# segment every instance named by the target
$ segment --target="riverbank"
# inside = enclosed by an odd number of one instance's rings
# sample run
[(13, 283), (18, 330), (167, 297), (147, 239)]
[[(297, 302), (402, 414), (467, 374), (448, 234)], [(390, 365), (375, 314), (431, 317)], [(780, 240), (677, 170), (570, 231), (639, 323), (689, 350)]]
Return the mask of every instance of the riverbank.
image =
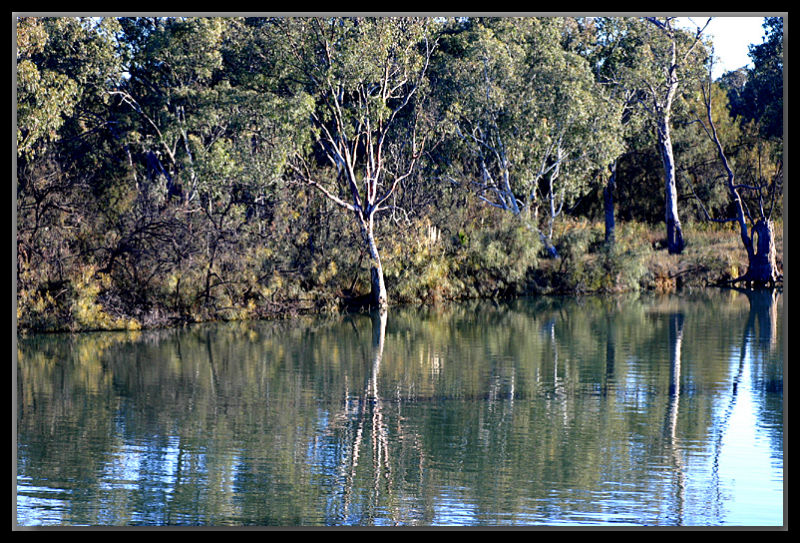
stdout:
[[(554, 234), (559, 258), (546, 258), (537, 237), (514, 222), (503, 218), (453, 232), (442, 232), (428, 223), (420, 223), (382, 239), (383, 261), (390, 303), (433, 305), (441, 302), (475, 299), (505, 299), (526, 295), (551, 295), (614, 294), (639, 291), (665, 293), (708, 287), (739, 276), (747, 269), (747, 258), (736, 231), (726, 224), (685, 224), (686, 247), (681, 255), (670, 255), (664, 246), (663, 227), (630, 222), (617, 224), (616, 243), (610, 248), (604, 242), (603, 224), (580, 220), (565, 221)], [(302, 314), (331, 313), (347, 310), (347, 301), (368, 293), (368, 271), (365, 264), (342, 246), (319, 251), (304, 267), (289, 270), (276, 268), (259, 276), (249, 268), (270, 258), (269, 248), (245, 253), (240, 260), (241, 271), (231, 271), (209, 297), (202, 296), (201, 270), (190, 270), (164, 277), (152, 292), (132, 294), (94, 267), (81, 268), (81, 273), (60, 284), (43, 286), (35, 291), (18, 291), (16, 313), (19, 332), (40, 332), (159, 328), (195, 322), (288, 318)], [(783, 223), (775, 224), (778, 269), (783, 272)]]

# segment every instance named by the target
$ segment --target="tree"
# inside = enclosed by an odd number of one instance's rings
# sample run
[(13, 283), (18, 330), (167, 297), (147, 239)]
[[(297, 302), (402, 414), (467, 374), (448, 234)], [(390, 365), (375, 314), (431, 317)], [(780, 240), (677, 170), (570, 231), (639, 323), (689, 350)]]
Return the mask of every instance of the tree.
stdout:
[(99, 180), (113, 178), (116, 174), (107, 167), (114, 161), (113, 135), (115, 128), (106, 93), (116, 82), (119, 75), (119, 65), (114, 46), (115, 21), (72, 17), (17, 18), (17, 164), (16, 179), (18, 299), (23, 306), (29, 303), (42, 309), (41, 314), (61, 317), (61, 311), (54, 306), (69, 307), (71, 280), (93, 265), (94, 213), (98, 210), (91, 195)]
[(46, 21), (38, 18), (18, 18), (17, 23), (17, 154), (18, 158), (34, 158), (39, 147), (55, 139), (58, 130), (63, 124), (66, 116), (71, 114), (78, 99), (78, 86), (67, 74), (61, 73), (48, 66), (46, 50), (52, 31), (48, 32)]
[(634, 87), (620, 84), (626, 72), (634, 72), (642, 68), (636, 64), (643, 61), (642, 56), (636, 54), (637, 40), (631, 38), (634, 30), (631, 26), (631, 19), (614, 17), (599, 18), (593, 26), (596, 30), (596, 42), (589, 49), (589, 59), (594, 69), (598, 82), (607, 89), (610, 97), (617, 107), (610, 109), (610, 113), (617, 112), (623, 133), (624, 145), (619, 154), (608, 164), (608, 175), (603, 175), (603, 201), (606, 244), (613, 245), (615, 241), (615, 199), (620, 160), (629, 152), (647, 145), (646, 117), (637, 114), (637, 105), (642, 98), (642, 91)]
[[(110, 93), (129, 108), (135, 124), (128, 135), (127, 146), (138, 149), (148, 169), (158, 177), (164, 177), (169, 194), (190, 202), (197, 197), (198, 184), (201, 180), (197, 173), (196, 152), (208, 151), (224, 130), (225, 119), (209, 111), (209, 105), (218, 95), (217, 85), (223, 84), (218, 76), (222, 66), (221, 42), (226, 20), (217, 18), (198, 18), (182, 19), (168, 18), (140, 19), (121, 19), (130, 50), (127, 70), (129, 77), (121, 86)], [(200, 124), (208, 132), (201, 135), (192, 130)], [(201, 124), (195, 121), (199, 117), (207, 121)]]
[[(201, 296), (206, 306), (213, 305), (215, 288), (233, 283), (234, 278), (225, 276), (224, 267), (231, 267), (239, 245), (244, 242), (243, 229), (256, 209), (262, 209), (272, 189), (281, 180), (288, 155), (297, 147), (300, 136), (300, 119), (308, 113), (309, 102), (281, 94), (279, 75), (269, 69), (276, 61), (263, 45), (257, 22), (240, 18), (122, 19), (129, 56), (127, 69), (130, 77), (112, 93), (127, 110), (129, 128), (125, 142), (135, 169), (141, 173), (137, 181), (144, 205), (167, 208), (180, 204), (183, 223), (194, 230), (191, 252), (199, 256), (192, 267), (204, 269)], [(185, 258), (179, 256), (175, 265), (180, 276)]]
[(333, 182), (326, 181), (324, 172), (301, 152), (296, 152), (290, 164), (298, 179), (321, 192), (326, 198), (351, 214), (359, 230), (369, 261), (371, 291), (369, 297), (372, 307), (385, 307), (388, 302), (382, 265), (375, 235), (375, 221), (378, 213), (391, 207), (390, 200), (400, 183), (412, 173), (426, 141), (413, 103), (421, 98), (430, 58), (435, 46), (428, 19), (388, 17), (381, 18), (289, 18), (279, 21), (276, 27), (286, 39), (284, 56), (291, 66), (291, 77), (301, 81), (305, 91), (314, 98), (318, 107), (310, 114), (312, 138), (316, 149), (335, 172)]
[(685, 245), (677, 207), (676, 167), (673, 152), (671, 134), (671, 117), (673, 104), (682, 79), (680, 70), (686, 67), (690, 67), (698, 61), (691, 58), (706, 26), (698, 27), (694, 38), (687, 40), (687, 36), (671, 26), (673, 18), (667, 17), (662, 20), (651, 17), (646, 19), (656, 26), (667, 39), (666, 43), (667, 49), (661, 51), (660, 65), (663, 75), (658, 82), (648, 81), (649, 99), (649, 109), (656, 122), (656, 132), (665, 174), (665, 197), (666, 201), (665, 220), (667, 235), (667, 248), (670, 253), (681, 253)]
[(638, 103), (654, 126), (664, 173), (665, 201), (665, 220), (668, 251), (673, 254), (682, 253), (685, 243), (678, 213), (678, 198), (676, 182), (676, 168), (671, 131), (673, 108), (680, 95), (680, 89), (698, 75), (693, 70), (698, 65), (702, 66), (705, 51), (701, 44), (702, 34), (710, 19), (693, 34), (674, 27), (675, 17), (658, 18), (648, 17), (641, 19), (632, 19), (628, 21), (625, 38), (631, 42), (630, 53), (639, 57), (625, 69), (618, 72), (618, 84), (638, 93)]
[[(536, 229), (551, 255), (558, 256), (552, 242), (554, 221), (563, 210), (587, 190), (592, 170), (608, 163), (620, 150), (618, 115), (608, 115), (609, 102), (604, 90), (596, 84), (588, 62), (578, 54), (564, 50), (561, 44), (562, 19), (557, 18), (502, 18), (470, 20), (466, 30), (460, 35), (462, 54), (446, 61), (452, 95), (447, 103), (454, 134), (461, 143), (467, 158), (454, 174), (466, 180), (484, 202), (523, 218), (528, 226)], [(546, 210), (545, 224), (539, 224), (539, 210), (543, 204)]]
[[(735, 217), (723, 219), (713, 219), (703, 206), (707, 219), (717, 222), (735, 221), (739, 227), (741, 241), (747, 253), (748, 261), (748, 269), (742, 276), (732, 279), (731, 283), (745, 282), (759, 286), (769, 285), (773, 286), (779, 279), (776, 263), (776, 251), (774, 241), (774, 228), (771, 218), (777, 185), (783, 173), (780, 169), (770, 183), (741, 184), (737, 183), (735, 173), (726, 153), (717, 130), (712, 108), (712, 96), (724, 94), (722, 90), (714, 86), (709, 74), (708, 82), (702, 89), (706, 115), (703, 127), (716, 148), (718, 158), (725, 172), (725, 182), (735, 213)], [(749, 192), (754, 194), (755, 205), (747, 206), (742, 192)], [(750, 211), (750, 207), (756, 207), (757, 214)], [(771, 198), (772, 202), (765, 202), (765, 198)]]
[[(739, 179), (745, 179), (748, 186), (760, 185), (766, 194), (766, 187), (771, 186), (771, 179), (778, 179), (777, 194), (781, 192), (783, 157), (783, 23), (782, 17), (766, 17), (763, 24), (766, 34), (762, 43), (750, 46), (750, 57), (753, 62), (753, 68), (744, 68), (725, 74), (721, 79), (720, 83), (727, 93), (730, 104), (729, 109), (730, 116), (736, 119), (742, 134), (735, 147), (721, 137), (728, 159), (735, 163), (733, 167)], [(775, 216), (782, 213), (782, 200), (774, 197), (770, 205), (774, 207)], [(715, 116), (715, 125), (720, 132), (721, 119)], [(718, 105), (722, 101), (715, 98), (711, 103)]]
[(766, 34), (762, 43), (750, 46), (749, 55), (753, 62), (754, 68), (749, 71), (747, 81), (743, 90), (743, 98), (747, 108), (744, 112), (747, 119), (757, 119), (763, 136), (767, 139), (780, 139), (783, 135), (783, 17), (766, 17), (763, 24)]

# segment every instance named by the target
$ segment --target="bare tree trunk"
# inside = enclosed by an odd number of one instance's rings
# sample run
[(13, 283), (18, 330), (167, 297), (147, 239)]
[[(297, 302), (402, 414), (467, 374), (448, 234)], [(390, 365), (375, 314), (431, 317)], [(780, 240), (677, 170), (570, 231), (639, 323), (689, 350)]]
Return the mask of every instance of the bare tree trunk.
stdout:
[(754, 283), (758, 286), (773, 285), (777, 280), (776, 250), (774, 242), (774, 227), (772, 221), (767, 219), (761, 219), (753, 226), (750, 241), (753, 250), (748, 251), (749, 262), (748, 269), (745, 275), (745, 281)]
[[(776, 261), (776, 250), (774, 242), (774, 228), (772, 220), (761, 211), (761, 217), (748, 233), (747, 221), (743, 202), (735, 181), (735, 174), (728, 160), (713, 121), (711, 109), (711, 92), (709, 83), (709, 89), (703, 89), (704, 99), (706, 107), (706, 116), (709, 126), (706, 130), (716, 146), (718, 156), (727, 174), (727, 188), (736, 210), (736, 220), (739, 226), (741, 239), (748, 256), (748, 271), (742, 276), (730, 281), (730, 283), (745, 282), (749, 285), (754, 283), (757, 287), (774, 286), (779, 278)], [(707, 218), (709, 213), (703, 208)]]
[(693, 42), (678, 58), (678, 39), (672, 26), (673, 17), (668, 17), (662, 21), (655, 17), (646, 17), (647, 20), (659, 28), (666, 36), (670, 43), (670, 58), (665, 60), (664, 68), (666, 79), (663, 95), (653, 89), (651, 92), (654, 103), (653, 111), (656, 116), (659, 150), (662, 158), (665, 176), (665, 192), (666, 202), (665, 219), (667, 234), (667, 246), (669, 254), (680, 254), (685, 246), (677, 208), (676, 170), (670, 133), (670, 120), (671, 110), (680, 82), (678, 71), (681, 66), (685, 65), (695, 47), (701, 42), (701, 36), (711, 19), (710, 17), (703, 27), (698, 27)]
[(669, 117), (665, 116), (659, 123), (658, 132), (658, 142), (664, 168), (665, 182), (665, 217), (667, 240), (667, 246), (669, 254), (680, 254), (685, 246), (681, 225), (678, 215), (676, 179), (676, 169), (670, 133)]
[(384, 275), (381, 261), (374, 234), (374, 226), (372, 215), (367, 219), (359, 218), (363, 239), (366, 245), (367, 251), (369, 258), (371, 291), (370, 294), (370, 305), (372, 308), (385, 309), (388, 304), (388, 298), (384, 280)]

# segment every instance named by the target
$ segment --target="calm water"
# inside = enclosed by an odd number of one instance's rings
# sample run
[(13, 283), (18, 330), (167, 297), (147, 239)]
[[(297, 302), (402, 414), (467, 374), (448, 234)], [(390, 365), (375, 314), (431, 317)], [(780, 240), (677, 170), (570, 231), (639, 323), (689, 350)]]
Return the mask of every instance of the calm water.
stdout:
[(623, 300), (520, 300), (506, 305), (476, 304), (430, 309), (391, 308), (384, 319), (378, 314), (282, 322), (230, 323), (154, 332), (35, 336), (18, 339), (16, 422), (17, 523), (23, 526), (62, 525), (427, 525), (508, 526), (519, 525), (783, 525), (783, 402), (784, 312), (781, 298), (714, 291), (697, 295)]

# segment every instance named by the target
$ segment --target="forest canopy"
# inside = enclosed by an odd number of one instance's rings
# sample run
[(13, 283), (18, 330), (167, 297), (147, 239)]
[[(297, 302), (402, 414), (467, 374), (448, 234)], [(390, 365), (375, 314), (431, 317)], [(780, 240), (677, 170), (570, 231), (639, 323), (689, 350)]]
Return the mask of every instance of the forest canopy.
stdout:
[[(783, 212), (783, 19), (764, 18), (765, 38), (749, 50), (753, 64), (710, 81), (713, 44), (702, 30), (677, 28), (672, 18), (600, 17), (18, 17), (16, 21), (16, 313), (21, 330), (71, 330), (157, 326), (201, 320), (255, 318), (304, 311), (336, 310), (344, 304), (367, 306), (560, 292), (607, 292), (652, 288), (661, 281), (653, 254), (681, 255), (705, 225), (720, 225), (720, 235), (738, 241), (733, 222), (744, 227), (739, 257), (703, 255), (697, 269), (722, 279), (754, 274), (755, 241), (773, 243), (772, 224)], [(768, 276), (779, 277), (773, 255)]]

